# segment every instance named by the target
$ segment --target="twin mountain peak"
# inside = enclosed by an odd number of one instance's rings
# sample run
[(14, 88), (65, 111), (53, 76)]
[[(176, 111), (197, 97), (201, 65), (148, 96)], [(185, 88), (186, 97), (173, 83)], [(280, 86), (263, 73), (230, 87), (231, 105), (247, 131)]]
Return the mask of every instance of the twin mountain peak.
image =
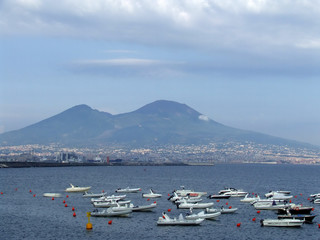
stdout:
[(164, 100), (159, 100), (144, 106), (132, 112), (114, 115), (108, 113), (95, 110), (84, 104), (75, 106), (61, 113), (39, 122), (16, 131), (7, 132), (0, 135), (0, 145), (42, 144), (58, 143), (68, 145), (117, 144), (126, 144), (138, 146), (150, 145), (185, 144), (195, 144), (224, 143), (232, 141), (241, 142), (252, 142), (264, 144), (299, 145), (300, 143), (254, 132), (242, 130), (226, 126), (215, 121), (200, 113), (186, 105), (177, 102)]

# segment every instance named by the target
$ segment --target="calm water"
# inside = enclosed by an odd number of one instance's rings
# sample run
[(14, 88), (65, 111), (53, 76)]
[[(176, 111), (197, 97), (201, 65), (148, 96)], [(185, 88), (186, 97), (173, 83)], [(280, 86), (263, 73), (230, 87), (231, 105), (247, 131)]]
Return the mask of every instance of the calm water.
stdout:
[[(180, 212), (187, 214), (187, 210), (178, 209), (167, 200), (168, 194), (182, 185), (189, 189), (193, 189), (197, 191), (206, 191), (210, 194), (216, 193), (225, 187), (241, 188), (249, 192), (263, 194), (271, 190), (291, 190), (293, 195), (298, 197), (292, 201), (308, 205), (312, 205), (307, 199), (310, 194), (320, 192), (320, 166), (272, 165), (217, 165), (212, 167), (202, 166), (146, 167), (77, 167), (53, 168), (0, 169), (0, 189), (3, 193), (0, 197), (0, 239), (9, 239), (110, 239), (304, 239), (320, 239), (320, 230), (317, 223), (320, 222), (320, 216), (315, 217), (314, 224), (305, 224), (300, 228), (276, 228), (260, 227), (260, 218), (276, 218), (276, 214), (271, 211), (262, 211), (259, 215), (250, 204), (240, 202), (240, 198), (234, 198), (217, 202), (213, 200), (204, 199), (205, 202), (214, 201), (215, 207), (226, 206), (226, 202), (230, 205), (239, 209), (236, 214), (222, 215), (215, 221), (204, 221), (201, 226), (189, 227), (176, 226), (166, 227), (157, 227), (156, 222), (162, 211), (172, 208), (170, 216), (178, 216)], [(86, 212), (94, 210), (89, 199), (82, 198), (80, 194), (70, 194), (68, 199), (63, 190), (69, 186), (69, 182), (79, 186), (92, 186), (92, 192), (99, 192), (103, 190), (109, 194), (113, 194), (118, 187), (141, 187), (143, 192), (148, 192), (150, 187), (164, 196), (156, 200), (159, 206), (152, 212), (141, 213), (136, 212), (127, 218), (90, 218), (94, 229), (88, 232), (85, 227), (87, 222)], [(126, 194), (135, 205), (140, 205), (148, 203), (146, 199), (142, 198), (141, 193)], [(57, 198), (53, 201), (49, 198), (41, 197), (44, 192), (58, 192), (63, 193), (63, 198)], [(319, 215), (320, 205), (316, 205), (313, 214)], [(77, 217), (73, 217), (72, 207), (74, 207)], [(63, 200), (67, 201), (68, 207), (64, 207)], [(258, 218), (256, 222), (251, 221), (254, 217)], [(236, 227), (236, 223), (241, 223), (241, 227)], [(112, 219), (112, 225), (107, 224)]]

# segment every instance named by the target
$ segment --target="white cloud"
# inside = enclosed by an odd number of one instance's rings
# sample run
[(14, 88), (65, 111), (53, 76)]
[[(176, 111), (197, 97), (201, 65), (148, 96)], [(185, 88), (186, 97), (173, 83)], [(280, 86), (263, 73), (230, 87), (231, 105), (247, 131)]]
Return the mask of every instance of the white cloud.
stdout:
[(205, 121), (209, 121), (210, 120), (208, 116), (203, 115), (199, 115), (198, 119), (199, 118), (201, 120)]

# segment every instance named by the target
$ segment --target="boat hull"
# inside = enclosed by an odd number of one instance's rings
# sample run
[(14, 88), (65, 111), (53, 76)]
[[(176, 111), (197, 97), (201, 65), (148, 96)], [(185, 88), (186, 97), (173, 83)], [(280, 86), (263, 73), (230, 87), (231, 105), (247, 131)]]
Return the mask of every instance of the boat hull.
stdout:
[(261, 226), (272, 227), (301, 227), (304, 221), (303, 220), (291, 219), (265, 219), (260, 221), (261, 225)]

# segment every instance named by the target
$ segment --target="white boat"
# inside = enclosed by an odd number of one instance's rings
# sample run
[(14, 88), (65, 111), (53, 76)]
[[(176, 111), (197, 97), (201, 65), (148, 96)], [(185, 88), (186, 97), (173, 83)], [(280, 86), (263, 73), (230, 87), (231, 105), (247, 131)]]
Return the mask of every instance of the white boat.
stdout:
[(289, 206), (293, 206), (293, 204), (280, 203), (276, 204), (275, 202), (256, 202), (258, 203), (254, 203), (253, 205), (256, 210), (276, 210), (291, 207)]
[(260, 220), (261, 226), (279, 227), (301, 227), (304, 222), (304, 220), (294, 219), (267, 219), (263, 220), (264, 219)]
[(94, 202), (109, 202), (113, 200), (119, 201), (117, 200), (122, 200), (127, 197), (125, 196), (127, 195), (112, 195), (110, 196), (103, 196), (99, 198), (91, 198), (91, 199), (92, 204)]
[(239, 201), (244, 202), (251, 203), (251, 202), (260, 200), (260, 199), (259, 195), (258, 195), (251, 197), (250, 197), (248, 193), (244, 198)]
[(249, 193), (247, 192), (246, 192), (240, 189), (232, 188), (225, 188), (224, 190), (220, 190), (218, 194), (221, 195), (229, 196), (234, 197), (243, 197), (247, 194)]
[(109, 202), (93, 202), (93, 206), (99, 208), (104, 208), (115, 207), (119, 205), (123, 205), (127, 204), (131, 202), (131, 200), (123, 201), (117, 201), (113, 200)]
[(320, 204), (320, 199), (316, 199), (312, 202), (315, 204)]
[(177, 208), (181, 209), (185, 209), (185, 208), (189, 209), (191, 208), (195, 209), (204, 208), (209, 208), (213, 206), (215, 204), (211, 202), (212, 203), (189, 203), (184, 200), (183, 201), (182, 203), (177, 204)]
[(114, 192), (121, 193), (136, 193), (142, 190), (140, 189), (142, 188), (132, 188), (126, 187), (128, 188), (119, 188)]
[(192, 210), (190, 210), (190, 213), (186, 215), (186, 217), (184, 218), (193, 220), (198, 219), (208, 219), (213, 220), (217, 218), (217, 217), (221, 215), (221, 212), (218, 212), (210, 213), (203, 211), (198, 212), (200, 213), (192, 213)]
[(231, 207), (227, 208), (221, 207), (219, 211), (222, 213), (220, 214), (227, 214), (234, 213), (239, 209), (237, 208), (229, 208)]
[(158, 204), (154, 203), (147, 205), (135, 206), (134, 204), (130, 203), (131, 204), (119, 205), (115, 206), (117, 207), (113, 207), (111, 208), (115, 211), (119, 211), (127, 209), (134, 211), (132, 212), (137, 211), (145, 211), (143, 212), (149, 211), (153, 211), (151, 210), (157, 206), (157, 205)]
[(271, 197), (275, 194), (289, 195), (291, 192), (292, 191), (270, 191), (264, 195), (268, 198), (269, 197)]
[(198, 201), (202, 200), (200, 196), (179, 196), (175, 191), (172, 196), (171, 194), (171, 196), (167, 199), (173, 202), (179, 201), (183, 199), (187, 199), (188, 202), (200, 202)]
[(200, 197), (207, 194), (207, 192), (197, 192), (193, 190), (188, 190), (184, 189), (183, 185), (182, 188), (183, 189), (177, 190), (172, 191), (175, 192), (178, 196), (187, 197), (185, 196), (196, 197)]
[(150, 193), (145, 193), (141, 195), (145, 198), (158, 198), (162, 196), (162, 194), (155, 193), (152, 189), (150, 189)]
[(107, 193), (90, 193), (86, 192), (81, 196), (84, 198), (96, 198), (105, 196)]
[(59, 198), (63, 196), (59, 193), (45, 193), (44, 192), (43, 197), (46, 197), (53, 198), (51, 197), (55, 198)]
[(108, 209), (100, 211), (99, 212), (96, 208), (95, 210), (91, 212), (91, 216), (94, 217), (125, 217), (129, 216), (129, 214), (133, 211), (129, 209), (119, 211), (115, 211), (111, 208), (108, 208)]
[(202, 201), (203, 200), (199, 197), (190, 197), (192, 198), (188, 197), (182, 197), (182, 198), (175, 200), (174, 203), (179, 204), (179, 203), (183, 203), (185, 201), (188, 203), (197, 203)]
[(178, 225), (184, 226), (197, 225), (201, 224), (204, 220), (199, 218), (194, 220), (190, 220), (186, 219), (180, 214), (178, 218), (170, 218), (166, 213), (162, 213), (162, 217), (159, 217), (158, 222), (157, 220), (157, 225), (163, 226)]
[(83, 187), (75, 186), (71, 184), (70, 183), (71, 187), (65, 189), (65, 192), (85, 192), (91, 189), (91, 187)]
[(293, 198), (293, 197), (294, 196), (285, 194), (279, 193), (275, 193), (271, 195), (267, 195), (270, 196), (267, 198), (274, 200), (289, 200)]
[(320, 193), (316, 193), (318, 194), (311, 194), (310, 197), (315, 198), (320, 198)]

